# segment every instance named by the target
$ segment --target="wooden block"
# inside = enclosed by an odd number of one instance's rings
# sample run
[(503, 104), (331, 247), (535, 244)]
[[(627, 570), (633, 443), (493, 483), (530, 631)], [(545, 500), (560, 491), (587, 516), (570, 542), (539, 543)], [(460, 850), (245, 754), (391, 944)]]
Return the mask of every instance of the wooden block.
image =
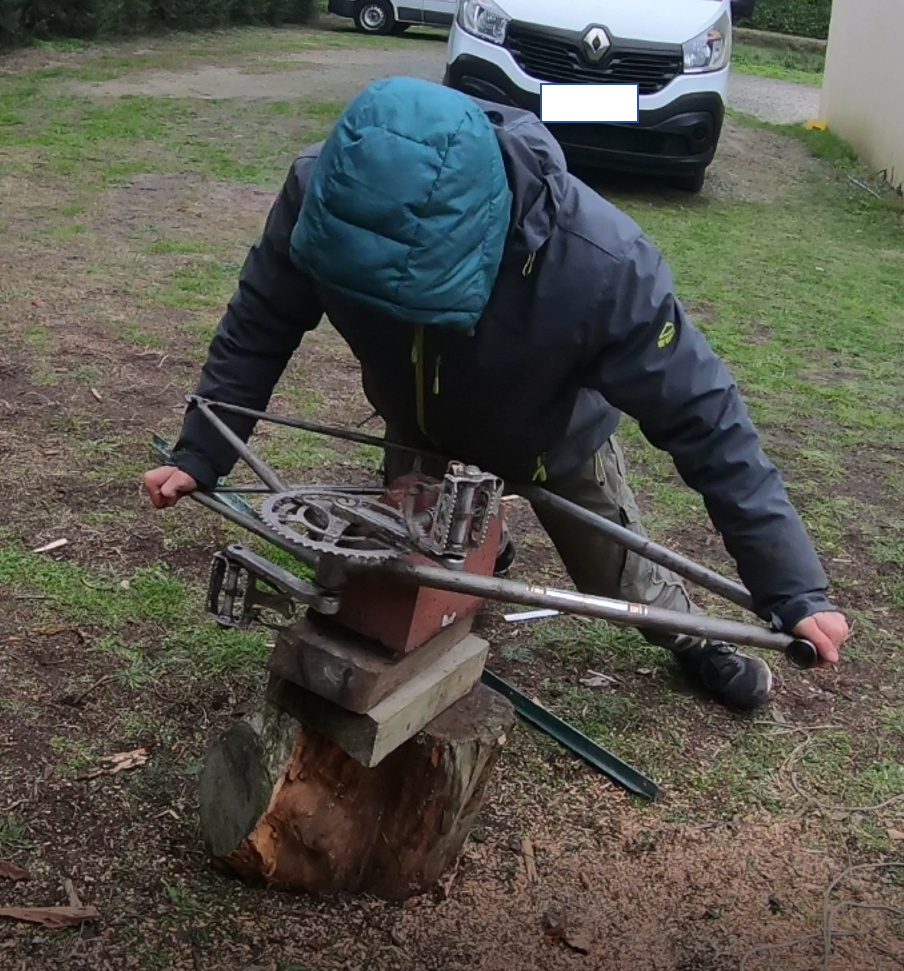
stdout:
[(362, 765), (372, 767), (416, 734), (443, 711), (467, 694), (480, 678), (488, 655), (489, 643), (471, 634), (365, 714), (351, 713), (307, 690), (275, 676), (271, 676), (267, 698), (287, 713), (333, 742)]
[(449, 625), (416, 651), (406, 655), (387, 652), (380, 644), (331, 620), (309, 613), (306, 617), (279, 635), (269, 661), (269, 670), (279, 677), (300, 686), (352, 712), (362, 714), (371, 710), (404, 683), (414, 678), (468, 635), (473, 624), (473, 616), (463, 617)]

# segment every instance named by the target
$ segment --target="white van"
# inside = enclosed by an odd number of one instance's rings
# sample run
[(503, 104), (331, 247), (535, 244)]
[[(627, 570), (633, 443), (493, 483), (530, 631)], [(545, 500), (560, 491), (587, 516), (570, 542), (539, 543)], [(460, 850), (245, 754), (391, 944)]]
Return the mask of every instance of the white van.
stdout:
[[(541, 117), (541, 89), (544, 84), (637, 84), (637, 121), (623, 123), (568, 121), (547, 124), (570, 160), (578, 164), (663, 175), (681, 188), (695, 193), (702, 188), (705, 171), (716, 153), (724, 115), (731, 53), (733, 4), (726, 0), (532, 0), (461, 0), (449, 38), (444, 84), (485, 100), (526, 108)], [(735, 0), (737, 15), (750, 16), (754, 3), (750, 0)]]
[(419, 25), (447, 27), (452, 25), (455, 17), (458, 0), (377, 0), (328, 0), (328, 11), (333, 14), (353, 19), (359, 31), (371, 34), (401, 33), (411, 25)]

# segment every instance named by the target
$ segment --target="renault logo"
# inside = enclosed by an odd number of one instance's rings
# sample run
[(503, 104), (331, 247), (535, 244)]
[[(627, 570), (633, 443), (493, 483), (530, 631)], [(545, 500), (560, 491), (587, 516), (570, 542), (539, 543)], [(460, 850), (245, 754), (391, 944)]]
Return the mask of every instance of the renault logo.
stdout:
[(588, 59), (592, 62), (597, 62), (602, 59), (610, 45), (610, 40), (604, 28), (596, 26), (589, 29), (583, 37), (582, 41), (585, 53)]

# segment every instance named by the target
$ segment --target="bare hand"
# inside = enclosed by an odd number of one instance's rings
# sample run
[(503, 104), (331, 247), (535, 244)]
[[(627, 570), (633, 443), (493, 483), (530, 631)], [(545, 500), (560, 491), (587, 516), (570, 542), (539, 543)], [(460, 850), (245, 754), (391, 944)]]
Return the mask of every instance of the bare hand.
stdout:
[(849, 628), (846, 618), (839, 612), (818, 612), (799, 622), (793, 631), (795, 635), (811, 642), (815, 647), (823, 664), (838, 664), (840, 657), (840, 648), (849, 636)]
[(197, 487), (197, 482), (193, 477), (172, 466), (161, 466), (145, 473), (143, 477), (144, 485), (154, 506), (159, 509), (174, 506), (183, 496), (195, 491)]

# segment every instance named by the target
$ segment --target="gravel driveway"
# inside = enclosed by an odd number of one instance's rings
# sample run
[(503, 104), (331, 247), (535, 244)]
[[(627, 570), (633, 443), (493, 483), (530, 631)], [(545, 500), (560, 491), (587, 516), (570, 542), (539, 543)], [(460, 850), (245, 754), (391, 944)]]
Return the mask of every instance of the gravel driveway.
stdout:
[(730, 76), (729, 91), (729, 103), (730, 107), (757, 117), (765, 121), (778, 124), (791, 124), (818, 118), (819, 112), (820, 88), (812, 85), (737, 73)]

